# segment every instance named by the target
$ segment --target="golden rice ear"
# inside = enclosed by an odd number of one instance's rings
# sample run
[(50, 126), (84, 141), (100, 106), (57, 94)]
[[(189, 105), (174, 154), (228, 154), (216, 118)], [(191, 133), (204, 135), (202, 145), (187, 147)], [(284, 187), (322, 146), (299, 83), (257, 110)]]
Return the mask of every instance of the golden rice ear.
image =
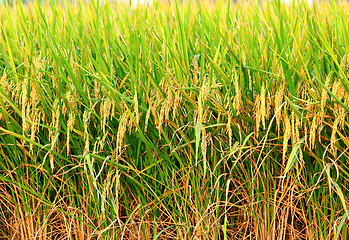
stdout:
[(331, 131), (332, 130), (330, 142), (331, 144), (331, 149), (334, 156), (337, 156), (337, 147), (335, 146), (336, 136), (338, 128), (338, 120), (339, 122), (338, 118), (336, 118), (332, 126), (332, 127)]
[(201, 148), (203, 157), (204, 171), (204, 176), (206, 175), (206, 171), (208, 163), (207, 162), (207, 138), (208, 138), (205, 127), (202, 124), (201, 126), (201, 139), (202, 137), (201, 144)]
[(4, 72), (1, 78), (0, 79), (0, 86), (5, 88), (6, 89), (5, 87), (9, 84), (10, 81), (7, 80), (7, 74), (4, 70)]
[(291, 126), (290, 121), (287, 114), (285, 112), (284, 117), (284, 122), (283, 120), (284, 126), (284, 131), (283, 148), (283, 164), (285, 164), (286, 155), (288, 146), (288, 142), (291, 137), (292, 133), (291, 130)]
[(127, 128), (128, 127), (126, 127), (129, 122), (129, 115), (127, 111), (125, 112), (124, 112), (120, 119), (119, 124), (117, 135), (116, 144), (117, 153), (116, 151), (118, 157), (120, 157), (122, 151), (123, 143), (125, 135)]
[(164, 112), (165, 120), (169, 120), (170, 118), (170, 114), (169, 114), (173, 105), (174, 100), (172, 91), (171, 87), (168, 87), (167, 93), (167, 97), (164, 103), (163, 109), (164, 107)]
[[(74, 97), (78, 96), (77, 93), (76, 93), (69, 91), (68, 91), (65, 96), (66, 96), (67, 101), (69, 104), (68, 106), (67, 104), (65, 111), (71, 111), (70, 108), (71, 108), (75, 111), (77, 111), (77, 107), (75, 98)], [(66, 112), (62, 113), (65, 114), (65, 113)], [(74, 91), (76, 91), (75, 89)]]
[(254, 112), (255, 119), (256, 123), (256, 131), (255, 129), (256, 134), (256, 138), (258, 138), (258, 137), (260, 126), (262, 119), (261, 106), (260, 95), (257, 95), (255, 99)]
[(239, 77), (236, 70), (234, 69), (233, 68), (232, 76), (232, 80), (234, 88), (235, 94), (233, 97), (233, 108), (236, 114), (236, 115), (240, 115), (240, 109), (244, 108), (243, 107), (243, 103), (241, 93), (241, 88), (239, 82)]
[(175, 96), (173, 105), (173, 109), (172, 113), (173, 119), (175, 119), (179, 112), (180, 106), (182, 102), (182, 99), (181, 92), (178, 90), (175, 91)]
[(106, 132), (106, 129), (107, 119), (109, 119), (111, 114), (111, 111), (113, 107), (113, 101), (109, 98), (105, 99), (104, 99), (101, 105), (100, 110), (100, 114), (102, 118), (102, 127), (103, 133), (105, 136)]
[(21, 104), (22, 116), (22, 122), (23, 136), (26, 135), (29, 129), (29, 125), (27, 121), (27, 108), (29, 103), (28, 98), (28, 80), (29, 79), (25, 78), (22, 84)]
[(331, 92), (332, 90), (333, 95), (336, 95), (334, 96), (339, 97), (340, 93), (341, 82), (337, 79), (336, 79), (333, 84), (332, 87)]
[(148, 125), (151, 112), (151, 108), (149, 107), (147, 111), (145, 119), (144, 132), (147, 132), (147, 129)]
[[(36, 134), (39, 128), (39, 124), (41, 119), (44, 114), (38, 109), (34, 111), (36, 112), (32, 118), (31, 133), (30, 139), (33, 143), (35, 140)], [(34, 144), (30, 143), (30, 152), (33, 153), (33, 145)]]
[(193, 65), (194, 66), (193, 73), (193, 84), (196, 86), (197, 85), (199, 81), (198, 74), (199, 72), (198, 61), (195, 61)]
[(66, 144), (67, 150), (67, 155), (69, 155), (70, 149), (70, 134), (74, 127), (75, 121), (75, 113), (74, 111), (70, 111), (69, 113), (67, 127), (67, 140)]
[(340, 66), (342, 71), (343, 71), (347, 78), (349, 78), (349, 55), (348, 53), (346, 54), (342, 57)]
[(196, 123), (200, 122), (204, 122), (207, 120), (203, 117), (205, 116), (204, 111), (205, 110), (204, 106), (206, 102), (209, 92), (209, 87), (205, 85), (203, 85), (200, 90), (199, 96), (198, 99), (198, 117)]
[(114, 173), (114, 171), (112, 170), (110, 171), (109, 171), (106, 178), (103, 183), (104, 186), (103, 189), (101, 197), (101, 216), (102, 220), (106, 218), (106, 214), (105, 205), (107, 201), (107, 199), (109, 195), (110, 187), (112, 183), (112, 176)]
[(320, 121), (320, 116), (318, 114), (314, 114), (313, 119), (311, 123), (309, 135), (309, 145), (310, 149), (313, 149), (315, 147), (316, 133), (319, 127)]
[(159, 132), (159, 136), (161, 137), (161, 132), (160, 134), (161, 127), (164, 121), (165, 111), (165, 106), (166, 104), (164, 100), (161, 104), (160, 114), (159, 115), (158, 124), (157, 128)]
[(100, 93), (101, 95), (100, 85), (98, 81), (96, 80), (94, 80), (94, 97), (95, 99), (99, 99), (101, 98)]
[(265, 85), (262, 85), (260, 101), (261, 101), (260, 106), (261, 122), (262, 120), (263, 129), (267, 128), (266, 127), (266, 117), (267, 113), (266, 104), (266, 90), (264, 86)]
[(276, 94), (274, 100), (274, 113), (276, 113), (276, 120), (277, 128), (280, 129), (280, 125), (282, 118), (282, 109), (279, 109), (282, 105), (284, 99), (285, 85), (285, 80), (283, 77), (282, 80), (280, 87), (276, 92)]

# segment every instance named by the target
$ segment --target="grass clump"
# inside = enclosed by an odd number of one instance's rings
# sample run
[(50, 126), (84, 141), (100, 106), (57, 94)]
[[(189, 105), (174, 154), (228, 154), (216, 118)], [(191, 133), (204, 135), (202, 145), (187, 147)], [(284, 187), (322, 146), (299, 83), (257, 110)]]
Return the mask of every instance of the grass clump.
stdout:
[(279, 2), (258, 4), (220, 1), (219, 2), (155, 3), (149, 6), (131, 6), (113, 3), (30, 4), (2, 7), (0, 38), (0, 234), (2, 239), (348, 239), (348, 139), (349, 81), (348, 28), (345, 23), (348, 18), (349, 6), (346, 2), (320, 2), (310, 7), (303, 2), (286, 6)]

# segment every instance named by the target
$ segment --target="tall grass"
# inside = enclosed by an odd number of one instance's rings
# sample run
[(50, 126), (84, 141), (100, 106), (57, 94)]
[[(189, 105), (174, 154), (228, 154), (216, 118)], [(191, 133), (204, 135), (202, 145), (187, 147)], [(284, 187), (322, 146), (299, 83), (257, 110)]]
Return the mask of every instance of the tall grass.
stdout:
[(0, 239), (276, 239), (348, 239), (348, 190), (349, 170), (348, 153), (349, 67), (348, 2), (321, 2), (310, 7), (304, 1), (287, 7), (279, 2), (267, 3), (199, 2), (175, 3), (157, 2), (150, 6), (132, 6), (114, 3), (37, 4), (1, 6), (0, 18)]

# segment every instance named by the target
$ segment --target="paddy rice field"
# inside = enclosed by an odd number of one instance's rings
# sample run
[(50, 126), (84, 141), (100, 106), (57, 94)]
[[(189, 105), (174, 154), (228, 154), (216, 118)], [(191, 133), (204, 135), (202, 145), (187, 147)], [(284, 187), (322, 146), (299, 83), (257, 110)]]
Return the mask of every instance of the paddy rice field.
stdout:
[(248, 2), (216, 1), (154, 2), (148, 5), (138, 4), (78, 1), (73, 3), (36, 3), (5, 5), (0, 6), (0, 239), (75, 239), (258, 239), (269, 240), (296, 239), (343, 240), (349, 238), (349, 136), (349, 28), (349, 3), (340, 1), (315, 2), (309, 5), (305, 2), (286, 4), (278, 2)]

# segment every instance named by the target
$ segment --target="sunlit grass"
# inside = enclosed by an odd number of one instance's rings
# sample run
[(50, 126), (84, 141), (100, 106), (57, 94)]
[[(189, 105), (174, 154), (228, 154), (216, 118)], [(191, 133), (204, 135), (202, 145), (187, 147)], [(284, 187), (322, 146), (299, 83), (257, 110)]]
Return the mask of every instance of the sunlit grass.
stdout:
[(279, 2), (269, 3), (195, 2), (188, 3), (171, 3), (155, 2), (148, 6), (123, 3), (86, 3), (41, 5), (37, 4), (1, 6), (0, 18), (0, 239), (11, 239), (348, 239), (348, 154), (349, 66), (348, 3), (321, 2), (308, 6), (306, 2), (287, 5)]

